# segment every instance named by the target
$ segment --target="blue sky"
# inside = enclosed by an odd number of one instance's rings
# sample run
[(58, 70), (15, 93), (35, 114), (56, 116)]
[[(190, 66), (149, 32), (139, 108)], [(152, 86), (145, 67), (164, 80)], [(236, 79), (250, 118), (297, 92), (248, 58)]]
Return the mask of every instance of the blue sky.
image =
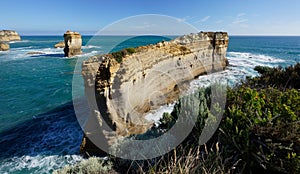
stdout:
[(64, 0), (50, 0), (46, 1), (40, 0), (7, 0), (1, 2), (0, 13), (0, 29), (12, 29), (17, 31), (23, 35), (40, 34), (56, 34), (60, 35), (68, 29), (81, 32), (83, 34), (92, 34), (106, 26), (114, 22), (127, 17), (144, 14), (158, 14), (171, 16), (188, 23), (203, 31), (226, 31), (233, 35), (300, 35), (300, 0), (214, 0), (210, 1), (192, 0), (188, 1), (162, 0)]

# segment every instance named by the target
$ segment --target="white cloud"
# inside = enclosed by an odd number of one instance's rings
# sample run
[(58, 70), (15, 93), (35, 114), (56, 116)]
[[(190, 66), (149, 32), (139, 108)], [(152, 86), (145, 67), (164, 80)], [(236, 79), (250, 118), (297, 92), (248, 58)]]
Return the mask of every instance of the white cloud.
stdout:
[(246, 23), (246, 22), (249, 20), (245, 18), (246, 16), (246, 14), (244, 13), (240, 13), (238, 14), (237, 14), (233, 22), (231, 23), (234, 24), (241, 26), (239, 27), (244, 27), (244, 29), (246, 25), (248, 27)]
[(236, 16), (239, 17), (241, 17), (247, 15), (244, 13), (240, 13)]
[(155, 27), (158, 25), (152, 24), (146, 22), (141, 25), (132, 26), (132, 28), (139, 29), (146, 29)]
[(237, 19), (231, 23), (235, 24), (239, 24), (244, 23), (248, 21), (248, 19)]
[(219, 20), (214, 23), (218, 23), (217, 24), (223, 23), (223, 20)]
[(184, 22), (193, 18), (194, 17), (186, 16), (182, 18), (177, 18), (177, 21), (180, 22)]
[(210, 16), (207, 16), (203, 18), (195, 22), (195, 23), (204, 22), (206, 22), (209, 18), (210, 20)]

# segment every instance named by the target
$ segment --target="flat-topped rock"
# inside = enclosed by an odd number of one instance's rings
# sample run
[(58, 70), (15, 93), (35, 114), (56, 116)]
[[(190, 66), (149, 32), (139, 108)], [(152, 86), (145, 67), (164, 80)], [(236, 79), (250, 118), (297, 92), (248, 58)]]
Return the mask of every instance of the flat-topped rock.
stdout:
[(46, 54), (42, 52), (29, 52), (25, 54), (29, 55), (33, 55), (42, 54)]
[(10, 48), (9, 44), (5, 43), (0, 43), (0, 51), (6, 51), (10, 49)]
[(54, 48), (64, 48), (65, 46), (65, 42), (63, 41), (60, 42), (54, 45)]
[[(85, 134), (81, 148), (82, 153), (86, 151), (90, 153), (95, 152), (95, 147), (90, 143), (100, 141), (102, 136), (111, 140), (113, 135), (128, 136), (132, 134), (142, 134), (153, 125), (144, 118), (149, 111), (157, 109), (162, 105), (174, 102), (186, 89), (187, 83), (202, 74), (217, 71), (222, 71), (226, 66), (226, 53), (229, 38), (227, 32), (201, 32), (199, 33), (186, 35), (167, 42), (163, 41), (153, 45), (143, 46), (135, 48), (126, 49), (116, 53), (94, 56), (82, 63), (82, 74), (84, 79), (85, 89), (85, 93), (89, 101), (91, 115), (86, 125)], [(114, 131), (105, 134), (109, 129)], [(108, 127), (103, 126), (105, 121)]]
[(17, 32), (12, 30), (0, 30), (0, 42), (4, 42), (15, 41), (20, 41), (21, 39), (21, 38)]
[(64, 46), (65, 44), (64, 52), (66, 57), (71, 57), (76, 55), (80, 55), (82, 53), (81, 48), (82, 44), (82, 40), (81, 35), (77, 32), (67, 31), (64, 35)]

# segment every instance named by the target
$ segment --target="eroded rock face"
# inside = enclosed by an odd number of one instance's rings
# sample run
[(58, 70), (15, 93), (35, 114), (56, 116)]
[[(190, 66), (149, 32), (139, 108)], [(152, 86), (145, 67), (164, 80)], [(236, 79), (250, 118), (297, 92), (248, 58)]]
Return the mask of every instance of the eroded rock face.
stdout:
[(82, 53), (81, 48), (82, 44), (82, 40), (81, 35), (77, 32), (67, 31), (64, 35), (64, 46), (65, 44), (64, 52), (66, 57), (71, 57), (76, 55), (80, 55)]
[[(88, 99), (91, 115), (86, 125), (85, 136), (81, 149), (83, 151), (96, 151), (92, 147), (90, 139), (94, 142), (102, 141), (94, 137), (103, 137), (108, 139), (108, 145), (111, 138), (119, 135), (124, 136), (143, 133), (151, 127), (152, 123), (147, 122), (144, 117), (149, 111), (157, 109), (159, 106), (173, 102), (178, 99), (178, 96), (184, 92), (189, 81), (202, 74), (214, 71), (220, 71), (224, 69), (226, 65), (226, 60), (225, 56), (228, 45), (228, 34), (224, 32), (199, 32), (201, 33), (187, 35), (180, 37), (168, 42), (161, 42), (154, 45), (143, 46), (135, 48), (134, 53), (125, 55), (120, 63), (112, 54), (93, 56), (82, 64), (82, 73), (85, 85), (85, 92)], [(109, 132), (110, 128), (115, 131)], [(107, 125), (102, 124), (105, 121)]]
[(63, 41), (61, 42), (60, 42), (54, 45), (54, 48), (64, 48), (65, 46), (65, 42)]
[(0, 30), (0, 42), (4, 42), (15, 41), (20, 41), (21, 39), (19, 35), (16, 31), (10, 30)]
[(10, 47), (9, 44), (5, 43), (0, 43), (0, 51), (5, 51), (9, 50)]

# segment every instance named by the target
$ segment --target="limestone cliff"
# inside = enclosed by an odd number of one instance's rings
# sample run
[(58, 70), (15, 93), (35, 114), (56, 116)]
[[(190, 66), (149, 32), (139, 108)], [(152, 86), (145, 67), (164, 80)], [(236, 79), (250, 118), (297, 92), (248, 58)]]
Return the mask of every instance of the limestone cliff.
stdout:
[(67, 31), (64, 35), (64, 46), (65, 44), (64, 52), (66, 57), (71, 57), (76, 55), (80, 55), (82, 53), (81, 48), (82, 44), (82, 40), (81, 35), (77, 32)]
[(1, 30), (0, 33), (0, 42), (4, 42), (15, 41), (20, 41), (21, 39), (19, 35), (16, 31), (10, 30)]
[(90, 104), (91, 115), (86, 125), (85, 136), (81, 149), (83, 151), (90, 151), (93, 147), (90, 141), (98, 141), (94, 137), (101, 136), (107, 138), (107, 135), (102, 135), (101, 130), (110, 130), (103, 127), (103, 120), (107, 123), (109, 127), (113, 129), (115, 135), (127, 136), (131, 134), (136, 134), (144, 132), (151, 127), (152, 123), (145, 121), (144, 116), (151, 110), (157, 109), (160, 106), (177, 100), (179, 95), (185, 91), (187, 82), (202, 74), (214, 71), (219, 71), (224, 69), (226, 65), (226, 60), (225, 56), (228, 45), (228, 35), (224, 32), (202, 32), (195, 34), (186, 35), (167, 42), (160, 42), (155, 45), (141, 46), (136, 48), (126, 49), (116, 53), (94, 56), (82, 63), (82, 73), (85, 85), (85, 92)]

